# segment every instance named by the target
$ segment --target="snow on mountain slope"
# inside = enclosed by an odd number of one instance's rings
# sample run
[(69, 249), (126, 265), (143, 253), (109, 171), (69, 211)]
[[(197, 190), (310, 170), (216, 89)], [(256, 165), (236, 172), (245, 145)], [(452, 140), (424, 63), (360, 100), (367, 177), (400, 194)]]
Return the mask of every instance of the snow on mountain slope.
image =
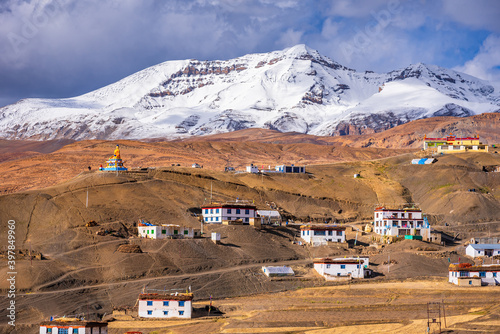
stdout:
[(500, 96), (488, 83), (465, 74), (434, 66), (419, 64), (385, 74), (369, 72), (357, 72), (341, 65), (302, 44), (284, 50), (261, 54), (251, 54), (225, 61), (207, 61), (189, 60), (164, 62), (131, 75), (115, 83), (78, 97), (63, 99), (26, 99), (0, 109), (0, 136), (10, 138), (53, 139), (57, 138), (84, 139), (133, 139), (163, 137), (179, 137), (227, 132), (250, 127), (257, 127), (322, 135), (333, 135), (382, 130), (415, 119), (440, 115), (468, 116), (473, 114), (499, 111)]

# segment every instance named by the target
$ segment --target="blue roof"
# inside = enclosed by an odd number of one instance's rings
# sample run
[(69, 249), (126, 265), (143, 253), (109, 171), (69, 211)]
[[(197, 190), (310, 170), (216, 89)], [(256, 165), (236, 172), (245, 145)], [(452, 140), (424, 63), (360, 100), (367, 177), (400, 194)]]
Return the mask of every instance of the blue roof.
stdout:
[(500, 249), (500, 244), (470, 244), (468, 245), (475, 249)]

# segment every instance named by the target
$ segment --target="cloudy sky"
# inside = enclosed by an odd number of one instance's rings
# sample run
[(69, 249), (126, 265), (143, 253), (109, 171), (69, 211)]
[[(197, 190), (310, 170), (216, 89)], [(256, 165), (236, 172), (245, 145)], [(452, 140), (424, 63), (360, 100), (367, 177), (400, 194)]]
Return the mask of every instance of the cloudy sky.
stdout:
[(26, 97), (67, 97), (76, 96), (109, 84), (137, 71), (164, 61), (193, 58), (202, 60), (229, 59), (249, 53), (274, 51), (298, 44), (305, 44), (344, 65), (359, 70), (370, 70), (384, 72), (420, 62), (451, 68), (494, 82), (500, 82), (500, 1), (494, 0), (411, 0), (163, 0), (0, 0), (0, 107)]

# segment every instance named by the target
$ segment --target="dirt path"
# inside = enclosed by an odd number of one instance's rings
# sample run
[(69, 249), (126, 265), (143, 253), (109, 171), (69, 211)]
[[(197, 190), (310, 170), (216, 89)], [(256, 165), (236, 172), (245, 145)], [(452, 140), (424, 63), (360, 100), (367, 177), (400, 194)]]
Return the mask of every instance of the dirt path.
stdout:
[[(38, 295), (62, 293), (81, 290), (100, 288), (107, 288), (120, 285), (124, 285), (130, 283), (147, 282), (169, 278), (187, 278), (208, 275), (225, 273), (235, 271), (260, 267), (264, 265), (282, 266), (283, 265), (299, 265), (311, 263), (312, 261), (308, 259), (303, 259), (301, 260), (297, 260), (283, 261), (271, 263), (256, 263), (211, 270), (202, 272), (176, 275), (168, 275), (132, 280), (109, 283), (104, 283), (93, 285), (88, 285), (71, 288), (56, 290), (58, 291), (39, 291), (29, 292), (25, 294), (34, 294)], [(39, 289), (61, 281), (62, 277), (60, 277), (52, 281), (46, 283), (36, 288)], [(93, 267), (89, 267), (85, 268), (81, 268), (70, 273), (89, 269), (93, 269)], [(67, 276), (69, 273), (62, 276)]]

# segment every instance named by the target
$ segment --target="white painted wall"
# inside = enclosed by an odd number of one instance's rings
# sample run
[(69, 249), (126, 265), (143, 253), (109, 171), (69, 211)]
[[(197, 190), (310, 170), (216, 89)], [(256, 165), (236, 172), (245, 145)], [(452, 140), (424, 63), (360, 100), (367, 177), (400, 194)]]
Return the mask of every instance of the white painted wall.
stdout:
[[(149, 301), (145, 300), (140, 300), (139, 302), (138, 313), (139, 317), (150, 318), (191, 318), (192, 314), (192, 301), (184, 301), (184, 306), (180, 306), (179, 301), (173, 300), (168, 300), (163, 301), (157, 300), (152, 300), (152, 305), (147, 305)], [(178, 313), (183, 310), (183, 315)], [(168, 305), (164, 305), (164, 302), (168, 302)], [(148, 311), (151, 311), (151, 314), (148, 314)], [(168, 314), (164, 314), (165, 311)]]
[(350, 274), (352, 278), (364, 278), (364, 274), (363, 263), (357, 264), (342, 264), (334, 263), (330, 264), (320, 263), (314, 263), (314, 269), (321, 275), (326, 277), (329, 276), (339, 277), (346, 276)]
[(341, 230), (340, 231), (330, 230), (325, 230), (320, 233), (325, 232), (325, 235), (318, 235), (319, 230), (301, 230), (301, 238), (305, 241), (311, 244), (325, 244), (328, 242), (345, 242), (345, 231)]
[(203, 219), (204, 223), (211, 224), (221, 224), (223, 220), (233, 220), (242, 219), (244, 223), (248, 223), (250, 218), (254, 218), (256, 210), (252, 208), (244, 209), (237, 207), (226, 208), (218, 207), (220, 208), (213, 207), (215, 208), (203, 208), (202, 211)]

